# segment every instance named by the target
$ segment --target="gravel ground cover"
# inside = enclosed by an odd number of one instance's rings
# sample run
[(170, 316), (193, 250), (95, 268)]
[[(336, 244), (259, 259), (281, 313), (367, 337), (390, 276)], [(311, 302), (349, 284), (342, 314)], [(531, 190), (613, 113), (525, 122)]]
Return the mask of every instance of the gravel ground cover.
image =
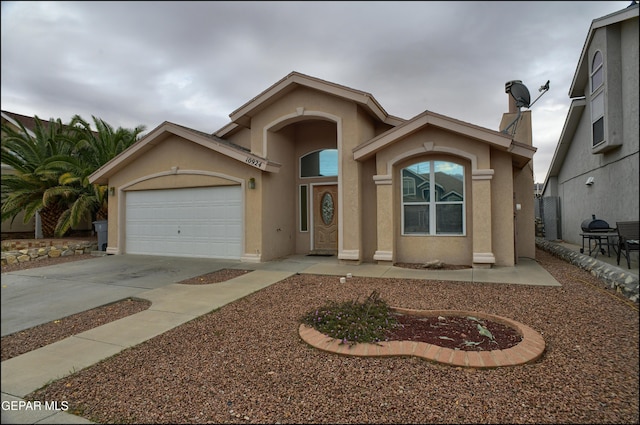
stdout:
[(148, 309), (151, 304), (148, 300), (129, 298), (72, 315), (2, 337), (0, 341), (1, 360), (3, 361), (88, 330), (136, 313)]
[[(72, 411), (99, 423), (639, 423), (639, 336), (638, 305), (608, 290), (599, 279), (539, 249), (536, 258), (563, 285), (559, 287), (538, 287), (519, 285), (354, 277), (343, 285), (333, 276), (295, 275), (49, 385), (27, 396), (29, 400), (68, 401)], [(297, 334), (299, 320), (309, 310), (330, 300), (363, 299), (375, 289), (390, 305), (414, 309), (447, 309), (481, 311), (517, 320), (542, 333), (546, 343), (546, 353), (534, 364), (488, 370), (457, 368), (410, 357), (370, 358), (343, 356), (323, 352), (304, 344)]]

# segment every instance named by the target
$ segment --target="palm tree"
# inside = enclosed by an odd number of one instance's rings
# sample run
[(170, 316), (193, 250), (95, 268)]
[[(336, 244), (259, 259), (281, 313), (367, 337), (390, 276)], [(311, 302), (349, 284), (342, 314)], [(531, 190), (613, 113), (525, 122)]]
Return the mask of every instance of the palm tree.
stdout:
[(2, 202), (1, 215), (3, 221), (9, 219), (14, 220), (19, 213), (24, 211), (24, 222), (28, 223), (38, 211), (41, 217), (43, 237), (52, 237), (59, 218), (66, 207), (68, 200), (64, 195), (45, 197), (44, 195), (48, 189), (57, 186), (62, 172), (51, 164), (54, 159), (71, 155), (73, 150), (73, 145), (69, 143), (65, 127), (60, 119), (50, 119), (47, 125), (36, 116), (34, 116), (35, 126), (33, 136), (27, 131), (23, 124), (19, 122), (19, 130), (7, 124), (2, 125), (2, 140), (1, 144), (2, 158), (2, 163), (8, 165), (13, 168), (14, 174), (4, 175), (1, 184), (1, 198)]
[(145, 126), (140, 125), (131, 130), (120, 127), (115, 129), (103, 120), (92, 116), (96, 131), (92, 130), (90, 124), (79, 116), (75, 115), (69, 124), (69, 135), (74, 147), (74, 155), (53, 159), (49, 166), (65, 172), (59, 176), (59, 185), (48, 189), (44, 195), (45, 199), (52, 198), (61, 198), (73, 200), (62, 214), (57, 224), (56, 234), (62, 235), (70, 228), (88, 218), (92, 220), (106, 220), (108, 212), (107, 203), (107, 186), (89, 183), (89, 176), (99, 168), (136, 142), (140, 134), (145, 130)]

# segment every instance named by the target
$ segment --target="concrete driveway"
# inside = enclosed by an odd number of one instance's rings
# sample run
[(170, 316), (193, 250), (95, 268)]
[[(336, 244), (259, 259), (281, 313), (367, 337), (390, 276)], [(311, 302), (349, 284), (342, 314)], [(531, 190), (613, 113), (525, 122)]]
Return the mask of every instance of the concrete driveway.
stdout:
[(111, 255), (88, 260), (37, 268), (2, 274), (1, 307), (1, 336), (6, 335), (109, 303), (136, 296), (145, 291), (225, 268), (246, 268), (240, 261), (129, 255)]

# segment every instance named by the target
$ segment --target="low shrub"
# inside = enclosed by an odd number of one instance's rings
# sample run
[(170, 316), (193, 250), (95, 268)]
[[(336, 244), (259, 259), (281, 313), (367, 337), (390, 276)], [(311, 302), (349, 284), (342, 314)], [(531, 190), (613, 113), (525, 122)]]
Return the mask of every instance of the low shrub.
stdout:
[(344, 344), (354, 345), (358, 343), (373, 343), (386, 340), (387, 331), (398, 325), (397, 319), (385, 301), (381, 299), (377, 291), (373, 291), (363, 302), (359, 302), (357, 299), (340, 303), (331, 300), (325, 305), (309, 312), (303, 316), (302, 323), (313, 328), (322, 333), (339, 340)]

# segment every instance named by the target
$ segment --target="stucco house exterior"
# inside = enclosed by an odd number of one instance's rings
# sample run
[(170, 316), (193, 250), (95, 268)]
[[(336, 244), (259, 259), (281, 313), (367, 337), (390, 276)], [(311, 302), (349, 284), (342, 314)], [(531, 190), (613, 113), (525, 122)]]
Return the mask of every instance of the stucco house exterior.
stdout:
[(571, 105), (544, 184), (542, 204), (553, 212), (545, 211), (545, 237), (551, 240), (560, 239), (581, 245), (581, 223), (594, 215), (614, 228), (617, 221), (637, 221), (639, 217), (639, 104), (638, 100), (639, 86), (639, 5), (634, 1), (628, 8), (593, 20), (588, 32), (569, 91)]
[[(293, 254), (312, 255), (336, 255), (341, 262), (419, 263), (437, 259), (447, 263), (483, 267), (515, 265), (518, 257), (535, 257), (532, 159), (536, 149), (532, 146), (530, 110), (523, 113), (514, 136), (427, 111), (407, 120), (389, 115), (371, 94), (302, 74), (294, 71), (230, 114), (231, 122), (211, 135), (165, 121), (89, 177), (91, 182), (110, 186), (107, 254), (127, 253), (237, 259), (249, 262), (262, 262)], [(498, 128), (505, 128), (517, 115), (514, 101), (505, 94), (506, 111)]]

